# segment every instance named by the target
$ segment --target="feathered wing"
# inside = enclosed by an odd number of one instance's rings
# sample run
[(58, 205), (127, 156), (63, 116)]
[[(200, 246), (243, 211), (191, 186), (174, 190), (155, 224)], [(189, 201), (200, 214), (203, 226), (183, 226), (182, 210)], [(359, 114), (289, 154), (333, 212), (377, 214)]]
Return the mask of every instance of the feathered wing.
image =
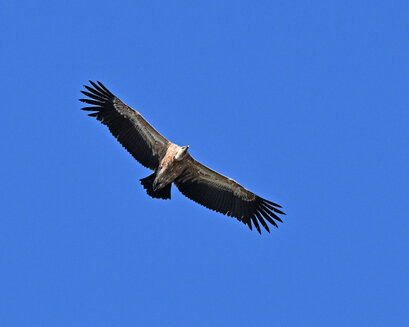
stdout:
[(182, 194), (194, 201), (210, 209), (235, 218), (247, 225), (252, 229), (252, 223), (254, 224), (258, 232), (261, 233), (260, 224), (269, 232), (269, 228), (266, 221), (278, 228), (276, 221), (283, 222), (276, 214), (286, 214), (280, 210), (281, 206), (277, 204), (260, 197), (243, 187), (235, 181), (214, 171), (195, 160), (189, 155), (188, 159), (189, 163), (183, 174), (173, 181)]
[(89, 91), (80, 91), (89, 98), (79, 100), (93, 106), (81, 108), (84, 111), (95, 111), (88, 116), (94, 117), (109, 128), (111, 133), (134, 158), (147, 168), (154, 170), (158, 167), (160, 161), (166, 152), (167, 147), (170, 142), (158, 132), (143, 118), (141, 114), (125, 104), (108, 90), (103, 84), (99, 82), (95, 83), (90, 81), (92, 87), (83, 85)]

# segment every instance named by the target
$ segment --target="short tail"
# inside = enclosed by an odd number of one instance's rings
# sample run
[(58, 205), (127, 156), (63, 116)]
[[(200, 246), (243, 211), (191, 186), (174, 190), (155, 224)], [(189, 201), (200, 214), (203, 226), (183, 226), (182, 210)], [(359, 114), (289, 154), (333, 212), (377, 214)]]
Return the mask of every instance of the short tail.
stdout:
[(156, 173), (154, 173), (142, 179), (140, 179), (141, 183), (146, 190), (148, 195), (149, 195), (154, 198), (165, 199), (171, 199), (171, 183), (162, 188), (155, 191), (153, 189), (153, 183), (155, 179), (156, 175)]

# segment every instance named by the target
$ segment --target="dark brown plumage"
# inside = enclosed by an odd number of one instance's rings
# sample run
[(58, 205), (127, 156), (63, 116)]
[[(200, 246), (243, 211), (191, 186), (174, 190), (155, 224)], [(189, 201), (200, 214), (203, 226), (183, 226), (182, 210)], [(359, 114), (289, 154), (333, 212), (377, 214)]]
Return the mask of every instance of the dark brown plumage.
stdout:
[(247, 225), (252, 230), (252, 223), (261, 234), (260, 224), (270, 233), (267, 222), (278, 228), (276, 221), (283, 222), (277, 214), (285, 214), (280, 209), (279, 205), (260, 197), (243, 187), (235, 181), (212, 170), (193, 159), (188, 152), (188, 146), (182, 147), (175, 144), (166, 139), (158, 132), (136, 111), (128, 106), (115, 96), (100, 82), (95, 83), (90, 81), (92, 87), (84, 85), (87, 91), (80, 91), (89, 98), (79, 100), (93, 106), (83, 107), (82, 110), (92, 111), (89, 116), (94, 117), (109, 128), (111, 133), (134, 158), (146, 167), (151, 169), (155, 172), (146, 178), (141, 179), (141, 183), (149, 195), (154, 198), (171, 199), (171, 187), (172, 183), (188, 198), (210, 209), (235, 218)]

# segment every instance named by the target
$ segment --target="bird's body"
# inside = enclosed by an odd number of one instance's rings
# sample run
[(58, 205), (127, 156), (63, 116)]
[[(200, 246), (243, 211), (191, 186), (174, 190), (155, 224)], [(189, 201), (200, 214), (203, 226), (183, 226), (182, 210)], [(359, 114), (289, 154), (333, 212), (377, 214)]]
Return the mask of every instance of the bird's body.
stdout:
[(269, 232), (268, 226), (265, 220), (277, 227), (275, 220), (283, 222), (276, 214), (285, 214), (277, 208), (281, 206), (260, 197), (243, 187), (234, 180), (222, 175), (198, 162), (188, 152), (189, 146), (180, 146), (169, 141), (158, 132), (144, 119), (140, 113), (126, 105), (99, 82), (90, 82), (93, 87), (85, 86), (88, 91), (80, 91), (91, 99), (79, 99), (94, 106), (82, 108), (87, 111), (95, 111), (88, 116), (95, 117), (108, 127), (111, 132), (133, 157), (146, 167), (155, 171), (151, 175), (141, 179), (141, 183), (146, 190), (147, 194), (154, 198), (171, 199), (171, 189), (172, 183), (187, 197), (208, 208), (236, 218), (252, 228), (252, 222), (260, 233), (259, 222)]
[(175, 181), (183, 172), (188, 164), (187, 159), (187, 148), (182, 147), (175, 144), (171, 143), (168, 148), (164, 156), (159, 165), (154, 183), (154, 189), (159, 189)]

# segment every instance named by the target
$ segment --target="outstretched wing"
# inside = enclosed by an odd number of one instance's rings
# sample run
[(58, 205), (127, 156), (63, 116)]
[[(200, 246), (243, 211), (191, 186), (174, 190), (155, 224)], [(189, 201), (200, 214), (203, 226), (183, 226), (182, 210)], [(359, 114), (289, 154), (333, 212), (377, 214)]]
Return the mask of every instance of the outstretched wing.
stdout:
[(260, 235), (261, 233), (259, 222), (270, 233), (266, 220), (274, 226), (278, 227), (276, 221), (283, 222), (276, 214), (286, 214), (278, 209), (282, 206), (264, 199), (251, 192), (243, 187), (235, 181), (214, 171), (195, 160), (190, 155), (187, 159), (189, 163), (183, 174), (174, 182), (177, 187), (185, 196), (198, 203), (210, 209), (235, 218), (247, 225), (252, 229), (252, 221)]
[(143, 118), (141, 114), (125, 104), (108, 90), (103, 84), (99, 82), (95, 83), (90, 81), (91, 86), (83, 85), (89, 92), (85, 91), (80, 91), (89, 98), (79, 100), (93, 106), (81, 108), (84, 111), (95, 111), (88, 116), (94, 117), (109, 128), (111, 133), (134, 158), (147, 168), (154, 170), (158, 167), (160, 161), (164, 155), (170, 142), (157, 131)]

